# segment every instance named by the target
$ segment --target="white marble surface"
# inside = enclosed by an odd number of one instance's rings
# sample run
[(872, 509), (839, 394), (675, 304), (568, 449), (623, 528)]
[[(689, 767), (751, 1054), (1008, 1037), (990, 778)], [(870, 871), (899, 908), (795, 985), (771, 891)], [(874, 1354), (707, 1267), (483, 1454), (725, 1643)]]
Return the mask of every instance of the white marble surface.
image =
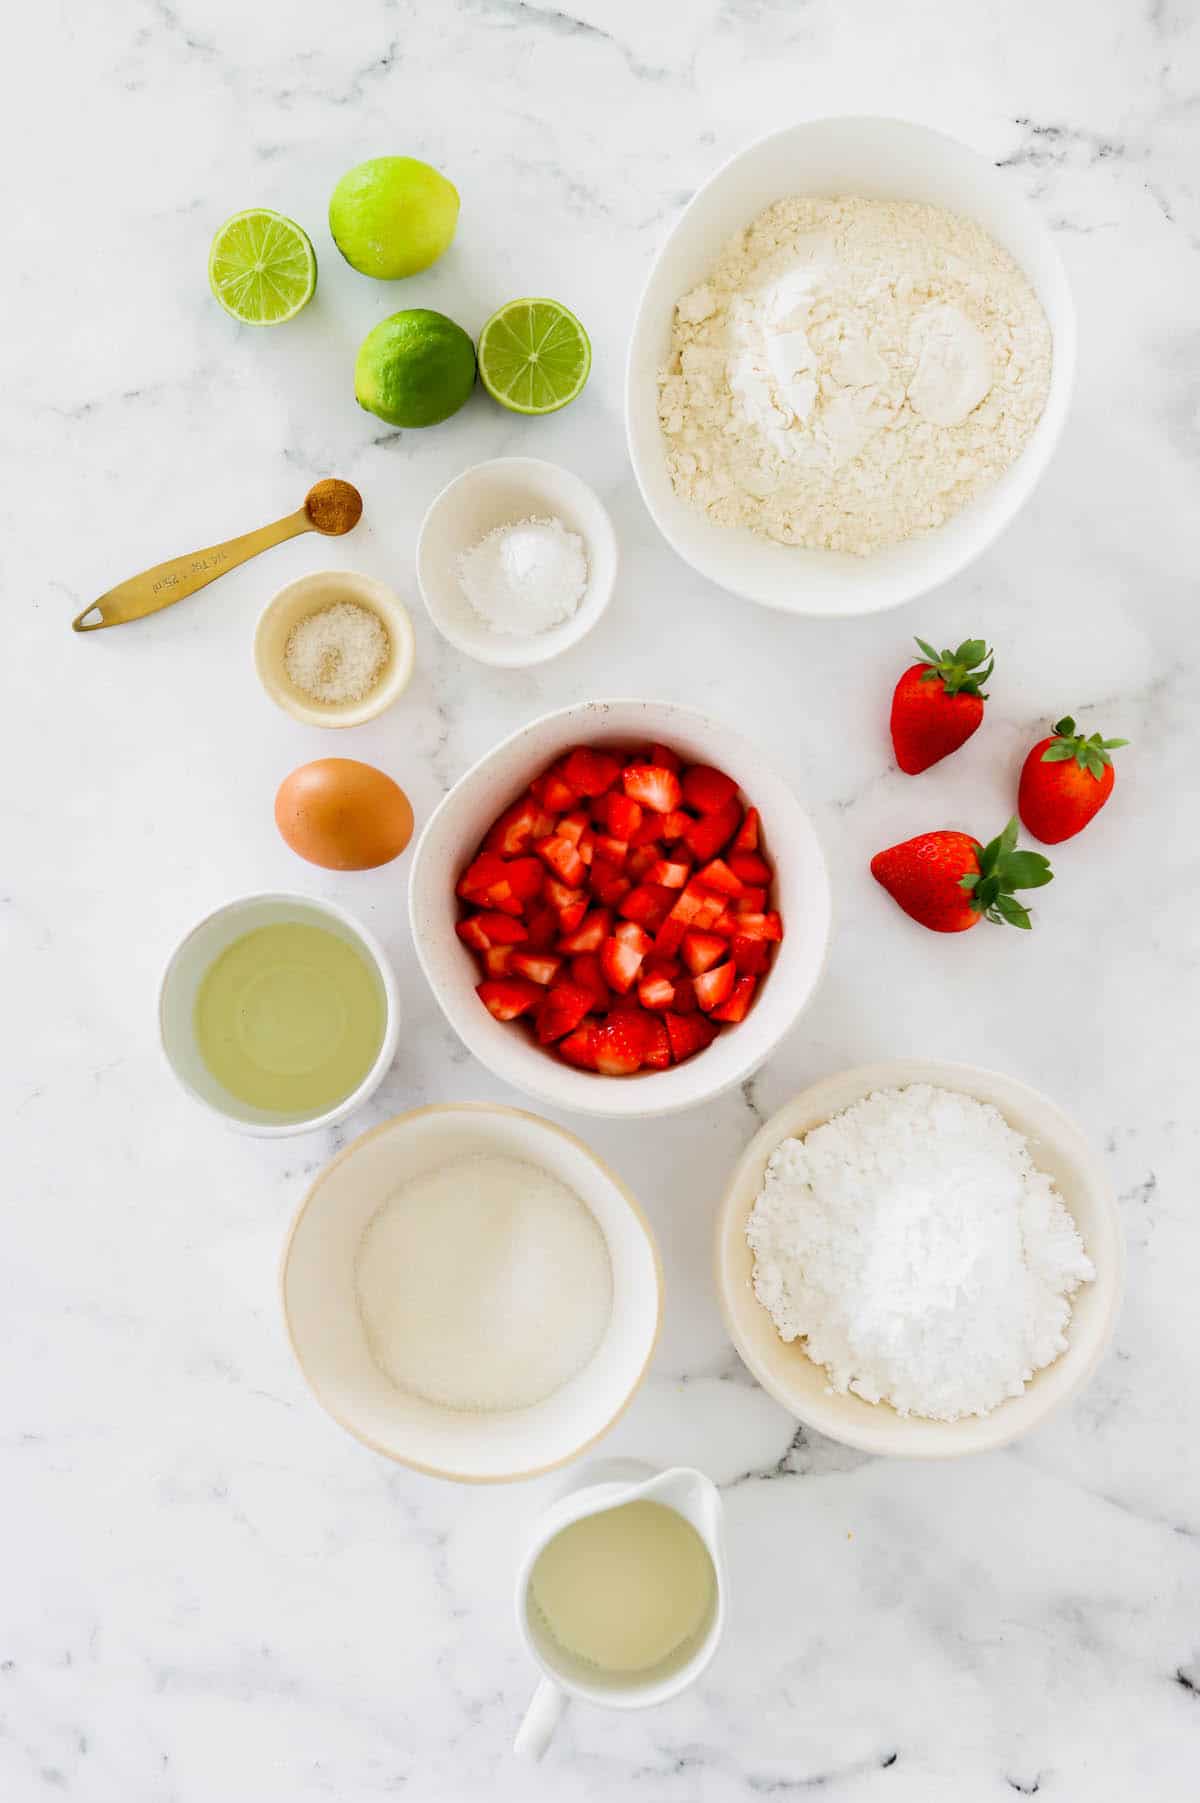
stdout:
[[(1018, 0), (1000, 9), (974, 0), (570, 0), (359, 0), (339, 8), (276, 0), (59, 0), (8, 21), (0, 126), (6, 142), (2, 546), (7, 634), (3, 902), (5, 1031), (0, 1796), (136, 1803), (492, 1798), (710, 1803), (772, 1795), (941, 1803), (1035, 1793), (1076, 1803), (1193, 1797), (1200, 1765), (1200, 1497), (1196, 1314), (1196, 838), (1179, 807), (1194, 779), (1197, 666), (1192, 617), (1200, 555), (1200, 29), (1187, 0)], [(271, 826), (273, 788), (292, 765), (330, 750), (378, 761), (410, 788), (420, 815), (496, 737), (551, 705), (608, 691), (696, 701), (752, 729), (792, 774), (828, 837), (840, 918), (826, 985), (801, 1026), (745, 1095), (659, 1125), (582, 1128), (641, 1195), (663, 1242), (670, 1304), (652, 1379), (606, 1449), (704, 1465), (726, 1488), (735, 1622), (700, 1688), (652, 1716), (574, 1712), (540, 1773), (515, 1769), (505, 1749), (531, 1684), (509, 1612), (514, 1551), (545, 1490), (459, 1491), (395, 1469), (339, 1432), (308, 1397), (281, 1334), (275, 1264), (296, 1199), (341, 1135), (266, 1145), (228, 1135), (179, 1094), (157, 1058), (153, 997), (162, 960), (190, 919), (235, 891), (292, 884), (360, 910), (395, 954), (408, 1015), (400, 1059), (358, 1128), (426, 1099), (509, 1096), (466, 1058), (433, 1008), (406, 940), (403, 866), (340, 880), (295, 862)], [(658, 539), (632, 486), (620, 422), (623, 345), (646, 261), (686, 195), (749, 136), (811, 110), (895, 110), (959, 132), (999, 163), (1053, 223), (1077, 293), (1083, 341), (1077, 402), (1060, 451), (1034, 503), (991, 553), (950, 589), (891, 618), (814, 626), (753, 610), (695, 580)], [(721, 1176), (761, 1116), (807, 1081), (851, 1062), (910, 1050), (994, 1064), (1048, 1090), (1107, 1148), (1129, 1240), (1129, 1288), (1113, 1351), (1078, 1405), (1005, 1454), (928, 1469), (861, 1458), (801, 1432), (747, 1379), (722, 1332), (709, 1279), (709, 1228)], [(528, 676), (475, 667), (434, 639), (413, 586), (414, 527), (432, 494), (470, 460), (519, 449), (561, 460), (594, 481), (615, 511), (626, 560), (613, 610), (587, 645)], [(866, 875), (875, 848), (930, 825), (1000, 826), (1024, 744), (1065, 708), (1133, 741), (1107, 814), (1061, 857), (1032, 937), (987, 929), (950, 943), (912, 928)], [(543, 424), (508, 418), (481, 396), (437, 432), (391, 433), (352, 403), (353, 348), (370, 324), (402, 304), (435, 304), (476, 330), (495, 303), (528, 290), (562, 295), (593, 331), (595, 372), (580, 404)], [(277, 713), (258, 691), (248, 652), (255, 613), (277, 585), (325, 561), (391, 580), (417, 611), (420, 671), (400, 707), (335, 744)], [(339, 545), (300, 539), (142, 628), (74, 640), (66, 623), (100, 589), (156, 559), (282, 513), (328, 472), (361, 485), (368, 522)], [(322, 223), (330, 186), (353, 161), (392, 150), (429, 156), (463, 192), (459, 239), (443, 263), (405, 286), (375, 286), (340, 263)], [(942, 639), (975, 630), (994, 639), (999, 663), (985, 739), (917, 784), (889, 766), (885, 700), (911, 631)], [(226, 213), (262, 201), (306, 223), (322, 264), (317, 303), (277, 334), (235, 329), (207, 295), (206, 245)]]

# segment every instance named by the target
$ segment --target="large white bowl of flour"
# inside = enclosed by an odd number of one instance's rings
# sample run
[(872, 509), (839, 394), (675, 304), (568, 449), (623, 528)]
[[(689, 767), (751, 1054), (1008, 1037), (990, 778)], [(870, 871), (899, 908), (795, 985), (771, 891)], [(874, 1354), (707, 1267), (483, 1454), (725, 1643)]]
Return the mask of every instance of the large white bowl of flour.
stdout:
[[(811, 1086), (778, 1111), (751, 1140), (729, 1180), (718, 1216), (715, 1256), (718, 1295), (727, 1328), (742, 1359), (765, 1389), (800, 1420), (831, 1438), (869, 1452), (910, 1457), (943, 1458), (1000, 1447), (1039, 1425), (1085, 1385), (1108, 1345), (1122, 1292), (1124, 1257), (1118, 1210), (1106, 1171), (1073, 1122), (1048, 1099), (1007, 1075), (965, 1065), (906, 1059), (855, 1068)], [(906, 1089), (914, 1084), (963, 1095), (995, 1109), (1025, 1141), (1032, 1166), (1048, 1178), (1073, 1221), (1095, 1275), (1072, 1294), (1065, 1349), (1032, 1376), (1019, 1395), (1009, 1395), (985, 1413), (950, 1420), (932, 1419), (834, 1388), (827, 1368), (809, 1357), (805, 1339), (784, 1340), (754, 1287), (754, 1261), (746, 1231), (773, 1155), (784, 1140), (802, 1137), (875, 1093)], [(919, 1254), (913, 1270), (923, 1276)]]
[[(879, 612), (913, 599), (955, 576), (990, 545), (1031, 495), (1050, 459), (1065, 421), (1073, 382), (1076, 352), (1075, 314), (1062, 263), (1047, 227), (1008, 175), (953, 138), (911, 122), (867, 116), (811, 120), (772, 134), (735, 156), (694, 196), (660, 250), (643, 291), (631, 338), (626, 375), (626, 421), (631, 460), (647, 507), (669, 543), (695, 569), (730, 591), (783, 611), (821, 617)], [(784, 544), (744, 526), (719, 524), (675, 491), (668, 463), (668, 442), (659, 419), (659, 375), (669, 362), (676, 304), (706, 281), (728, 241), (772, 204), (792, 196), (921, 202), (973, 220), (1012, 258), (1032, 285), (1052, 333), (1052, 363), (1045, 409), (1016, 460), (945, 524), (865, 555)]]

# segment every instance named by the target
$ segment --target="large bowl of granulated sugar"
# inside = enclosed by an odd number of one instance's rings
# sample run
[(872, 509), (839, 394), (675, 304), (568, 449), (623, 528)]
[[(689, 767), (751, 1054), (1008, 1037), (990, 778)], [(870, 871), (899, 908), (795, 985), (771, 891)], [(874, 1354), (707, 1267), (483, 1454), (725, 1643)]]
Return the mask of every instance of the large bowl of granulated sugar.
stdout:
[(626, 366), (626, 423), (630, 455), (646, 506), (669, 543), (696, 570), (736, 594), (794, 614), (827, 617), (882, 611), (913, 599), (956, 575), (993, 542), (1034, 492), (1062, 432), (1074, 379), (1075, 311), (1054, 239), (1015, 175), (942, 133), (900, 119), (844, 117), (809, 120), (763, 138), (730, 160), (694, 195), (659, 251), (639, 303)]
[(1049, 1100), (1011, 1077), (965, 1065), (900, 1059), (841, 1073), (809, 1088), (777, 1112), (753, 1138), (733, 1172), (719, 1212), (715, 1252), (718, 1294), (728, 1331), (746, 1365), (767, 1391), (801, 1421), (837, 1441), (874, 1453), (940, 1459), (1002, 1446), (1039, 1425), (1086, 1384), (1108, 1344), (1123, 1285), (1123, 1245), (1114, 1195), (1105, 1168), (1071, 1121)]

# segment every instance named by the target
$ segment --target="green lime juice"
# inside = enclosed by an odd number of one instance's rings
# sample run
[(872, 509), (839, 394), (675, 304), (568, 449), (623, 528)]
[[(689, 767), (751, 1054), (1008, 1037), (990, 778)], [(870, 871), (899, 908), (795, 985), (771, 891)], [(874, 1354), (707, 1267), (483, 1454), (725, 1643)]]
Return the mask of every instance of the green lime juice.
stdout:
[(200, 984), (194, 1009), (197, 1047), (214, 1078), (239, 1102), (281, 1114), (317, 1114), (335, 1106), (361, 1084), (379, 1053), (385, 1030), (386, 998), (377, 972), (356, 947), (327, 929), (289, 921), (252, 930), (229, 945), (206, 972)]

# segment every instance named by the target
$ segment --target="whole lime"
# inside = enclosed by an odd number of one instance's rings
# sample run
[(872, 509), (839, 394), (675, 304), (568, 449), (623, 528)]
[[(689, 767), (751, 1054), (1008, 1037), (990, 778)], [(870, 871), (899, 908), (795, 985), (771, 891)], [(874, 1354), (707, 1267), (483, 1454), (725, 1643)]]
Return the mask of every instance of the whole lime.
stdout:
[(470, 336), (456, 323), (437, 311), (418, 308), (399, 312), (377, 324), (362, 342), (355, 364), (355, 394), (360, 405), (391, 424), (408, 428), (435, 425), (454, 414), (467, 400), (474, 385), (476, 368), (475, 350)]
[(448, 249), (455, 232), (459, 209), (459, 193), (446, 177), (426, 163), (408, 156), (373, 158), (356, 166), (339, 180), (329, 204), (329, 227), (336, 245), (351, 266), (362, 273), (381, 279), (405, 278), (429, 266)]

